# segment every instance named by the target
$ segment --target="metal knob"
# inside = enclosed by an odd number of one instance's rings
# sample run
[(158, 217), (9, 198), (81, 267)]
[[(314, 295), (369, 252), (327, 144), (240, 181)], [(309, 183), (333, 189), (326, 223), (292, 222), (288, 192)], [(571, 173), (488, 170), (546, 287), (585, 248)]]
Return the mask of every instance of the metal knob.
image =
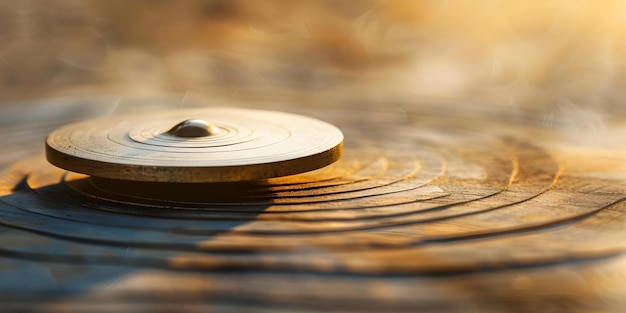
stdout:
[(170, 129), (167, 133), (179, 137), (202, 137), (215, 135), (219, 132), (219, 128), (204, 120), (198, 119), (189, 119), (179, 123)]

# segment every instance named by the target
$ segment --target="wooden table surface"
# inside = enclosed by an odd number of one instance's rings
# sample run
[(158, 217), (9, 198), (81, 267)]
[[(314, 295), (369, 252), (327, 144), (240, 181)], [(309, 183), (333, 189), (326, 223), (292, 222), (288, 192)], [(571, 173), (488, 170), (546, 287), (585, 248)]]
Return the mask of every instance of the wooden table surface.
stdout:
[(270, 180), (250, 186), (221, 186), (220, 193), (203, 192), (202, 186), (163, 195), (145, 189), (137, 194), (121, 187), (103, 191), (87, 177), (67, 173), (48, 164), (42, 156), (45, 136), (49, 131), (68, 122), (111, 113), (109, 108), (115, 101), (118, 114), (177, 107), (181, 95), (126, 98), (120, 106), (115, 97), (43, 99), (3, 106), (0, 110), (0, 170), (0, 307), (6, 310), (77, 311), (150, 311), (159, 310), (236, 312), (397, 312), (624, 312), (626, 305), (626, 150), (625, 113), (617, 112), (602, 123), (602, 142), (591, 137), (594, 127), (577, 127), (578, 116), (562, 114), (548, 120), (529, 106), (522, 110), (466, 104), (457, 99), (369, 100), (362, 98), (320, 96), (304, 99), (298, 103), (277, 100), (261, 101), (198, 100), (186, 106), (236, 106), (292, 112), (319, 118), (340, 127), (345, 136), (345, 155), (338, 163), (314, 172)]

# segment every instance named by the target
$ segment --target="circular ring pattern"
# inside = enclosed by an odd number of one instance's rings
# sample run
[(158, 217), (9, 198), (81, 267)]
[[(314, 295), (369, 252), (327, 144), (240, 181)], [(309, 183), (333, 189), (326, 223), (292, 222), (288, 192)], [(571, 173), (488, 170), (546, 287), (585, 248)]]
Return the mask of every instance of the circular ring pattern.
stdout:
[[(620, 312), (624, 302), (626, 192), (623, 183), (626, 172), (624, 154), (590, 151), (550, 145), (550, 136), (559, 136), (555, 129), (539, 129), (529, 122), (468, 116), (460, 112), (408, 108), (406, 121), (358, 107), (348, 107), (360, 114), (345, 114), (346, 108), (312, 108), (317, 115), (340, 126), (350, 139), (341, 160), (319, 170), (253, 182), (193, 184), (129, 182), (70, 173), (51, 166), (41, 157), (24, 160), (4, 169), (0, 177), (0, 220), (2, 262), (4, 290), (38, 292), (55, 304), (124, 299), (133, 304), (143, 301), (162, 305), (174, 291), (179, 302), (198, 300), (199, 294), (234, 307), (247, 302), (252, 311), (265, 312), (265, 308), (310, 311), (312, 302), (320, 303), (319, 310), (343, 312), (415, 311), (427, 307), (456, 312), (497, 310), (491, 303), (504, 303), (507, 308), (519, 304), (522, 311), (542, 307), (556, 312), (583, 305), (582, 311)], [(160, 134), (171, 126), (166, 123), (150, 127), (140, 123), (129, 128), (138, 140), (170, 145), (174, 155), (184, 155), (181, 151), (211, 149), (199, 137), (186, 140)], [(227, 132), (226, 124), (205, 118), (220, 129), (210, 147), (225, 148), (226, 136), (252, 139), (243, 127)], [(25, 280), (28, 288), (14, 287)]]
[[(139, 114), (127, 116), (114, 116), (71, 124), (60, 128), (51, 133), (46, 140), (46, 155), (49, 162), (64, 169), (97, 177), (138, 181), (196, 183), (254, 181), (306, 172), (326, 166), (338, 160), (342, 151), (343, 135), (339, 129), (323, 121), (299, 115), (270, 111), (230, 108), (206, 108), (189, 110), (174, 110), (148, 114)], [(219, 130), (212, 136), (184, 137), (173, 135), (168, 131), (175, 125), (190, 118), (207, 120)]]

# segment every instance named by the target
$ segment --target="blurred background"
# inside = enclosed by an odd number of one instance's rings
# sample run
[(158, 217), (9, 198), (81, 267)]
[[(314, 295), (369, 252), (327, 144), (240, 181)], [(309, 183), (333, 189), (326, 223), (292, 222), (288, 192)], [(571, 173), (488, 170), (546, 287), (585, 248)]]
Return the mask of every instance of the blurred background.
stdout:
[(626, 2), (620, 0), (504, 1), (485, 0), (461, 1), (375, 1), (204, 0), (156, 1), (0, 0), (0, 107), (17, 106), (20, 100), (113, 95), (122, 97), (179, 94), (182, 102), (186, 96), (203, 95), (225, 98), (272, 99), (279, 98), (297, 103), (312, 96), (327, 95), (343, 97), (338, 101), (372, 101), (380, 105), (394, 101), (419, 102), (423, 99), (448, 99), (460, 108), (500, 108), (508, 112), (531, 111), (537, 119), (549, 124), (559, 116), (565, 116), (584, 131), (602, 132), (607, 123), (622, 123), (614, 115), (626, 112)]

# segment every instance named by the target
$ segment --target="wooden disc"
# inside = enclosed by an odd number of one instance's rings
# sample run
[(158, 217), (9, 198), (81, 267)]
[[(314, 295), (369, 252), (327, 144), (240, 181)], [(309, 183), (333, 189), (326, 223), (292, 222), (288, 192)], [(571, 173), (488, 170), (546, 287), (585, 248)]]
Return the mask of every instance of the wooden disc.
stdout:
[(46, 141), (46, 155), (49, 163), (71, 171), (98, 177), (127, 180), (161, 182), (187, 182), (191, 183), (251, 181), (300, 173), (324, 167), (338, 160), (342, 150), (343, 136), (340, 130), (326, 122), (299, 115), (270, 111), (229, 108), (206, 108), (200, 109), (163, 111), (158, 113), (115, 116), (80, 122), (64, 126), (50, 133)]

